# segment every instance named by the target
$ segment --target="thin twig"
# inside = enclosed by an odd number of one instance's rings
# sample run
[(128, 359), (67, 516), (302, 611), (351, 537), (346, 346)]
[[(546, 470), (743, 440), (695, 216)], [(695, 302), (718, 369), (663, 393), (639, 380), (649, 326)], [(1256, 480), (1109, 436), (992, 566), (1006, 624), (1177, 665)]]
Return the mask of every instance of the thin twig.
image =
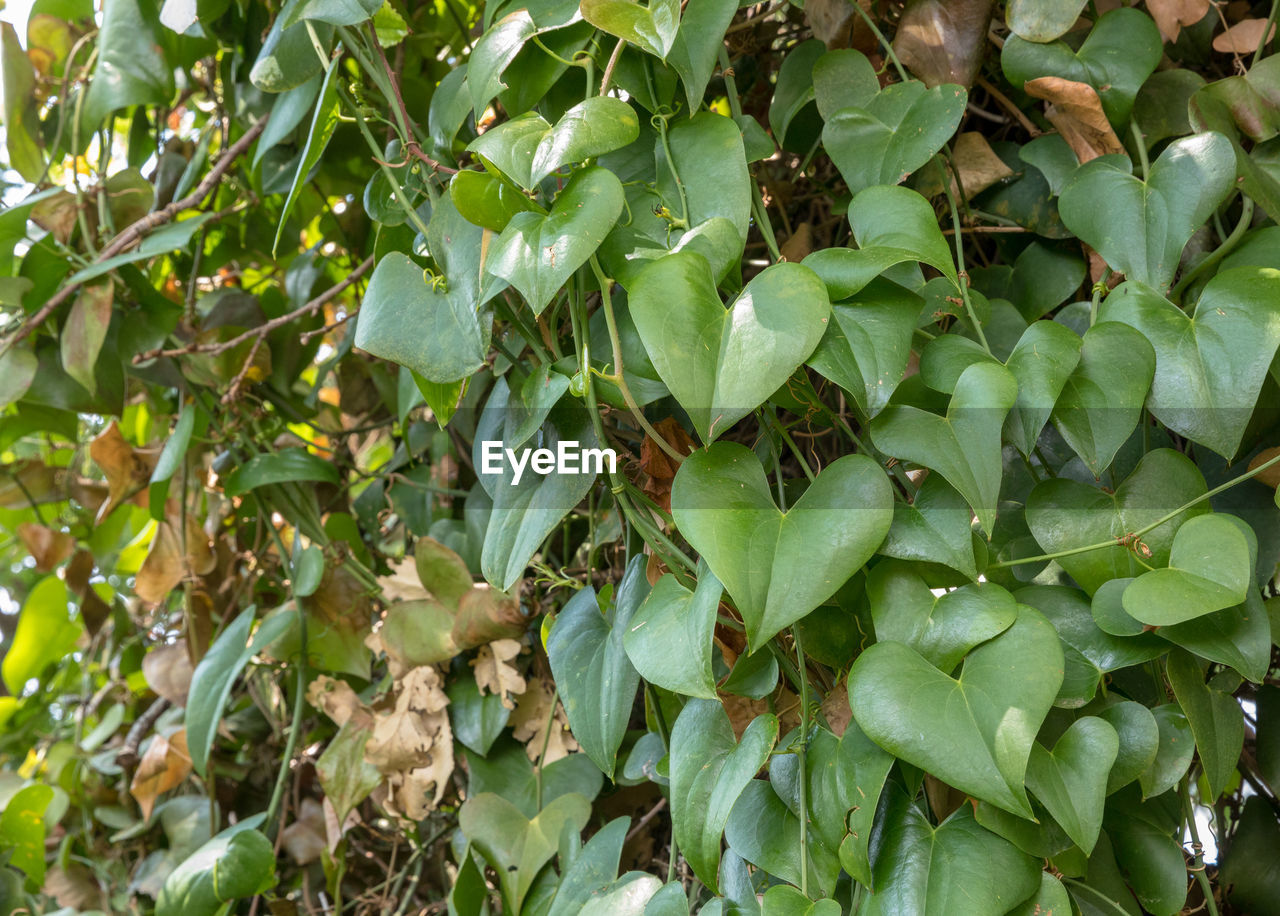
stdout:
[(412, 133), (413, 122), (409, 115), (395, 74), (378, 39), (374, 25), (370, 20), (369, 28), (373, 38), (372, 44), (384, 69), (393, 93), (394, 100), (406, 128), (405, 147), (406, 152), (418, 159), (434, 170), (447, 174), (457, 174), (458, 170), (444, 165), (424, 152), (419, 145)]
[(199, 353), (217, 354), (231, 349), (246, 341), (256, 337), (261, 338), (275, 329), (317, 310), (358, 280), (373, 264), (372, 254), (362, 262), (342, 281), (293, 311), (270, 320), (262, 325), (247, 331), (227, 341), (214, 344), (196, 344), (170, 349), (158, 349), (135, 355), (132, 361), (136, 364), (158, 358), (178, 356)]
[[(98, 253), (94, 263), (99, 263), (121, 253), (141, 240), (146, 233), (171, 220), (181, 211), (197, 207), (214, 188), (234, 161), (243, 154), (264, 129), (268, 119), (263, 118), (249, 128), (241, 138), (228, 149), (191, 194), (139, 219), (119, 233)], [(0, 355), (28, 336), (41, 324), (80, 287), (81, 281), (63, 287), (13, 333), (5, 345)]]

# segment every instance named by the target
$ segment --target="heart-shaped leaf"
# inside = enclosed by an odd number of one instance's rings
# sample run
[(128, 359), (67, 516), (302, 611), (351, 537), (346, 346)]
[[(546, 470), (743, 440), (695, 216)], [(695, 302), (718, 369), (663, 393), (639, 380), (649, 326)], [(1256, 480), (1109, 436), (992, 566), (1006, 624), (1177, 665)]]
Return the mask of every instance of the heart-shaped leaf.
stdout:
[(1157, 724), (1159, 738), (1156, 753), (1149, 766), (1138, 778), (1143, 797), (1150, 798), (1163, 794), (1179, 782), (1187, 772), (1195, 753), (1195, 741), (1185, 713), (1175, 702), (1150, 709)]
[(1240, 267), (1218, 274), (1205, 285), (1192, 317), (1152, 290), (1130, 282), (1120, 286), (1107, 298), (1099, 315), (1103, 321), (1121, 321), (1144, 333), (1155, 350), (1156, 367), (1147, 406), (1160, 421), (1174, 431), (1204, 445), (1228, 459), (1235, 455), (1280, 341), (1280, 270)]
[(1137, 577), (1125, 590), (1122, 597), (1124, 609), (1138, 621), (1153, 626), (1177, 624), (1243, 603), (1253, 580), (1249, 544), (1239, 526), (1230, 517), (1219, 514), (1208, 514), (1189, 519), (1179, 527), (1173, 539), (1168, 567), (1153, 569)]
[(1107, 789), (1108, 775), (1118, 754), (1119, 740), (1115, 729), (1103, 719), (1089, 716), (1076, 720), (1049, 752), (1039, 742), (1033, 746), (1026, 777), (1027, 785), (1076, 844), (1087, 854), (1092, 852), (1102, 825)]
[(832, 311), (834, 318), (808, 362), (815, 370), (850, 393), (860, 409), (873, 417), (883, 409), (904, 375), (910, 355), (912, 336), (923, 305), (921, 297), (893, 283), (882, 280), (874, 280), (855, 294), (856, 301), (834, 305)]
[(1117, 321), (1108, 321), (1091, 326), (1083, 337), (1078, 364), (1064, 384), (1053, 411), (1052, 420), (1056, 429), (1096, 476), (1100, 476), (1136, 427), (1156, 368), (1155, 352), (1144, 335)]
[(546, 640), (546, 648), (553, 675), (574, 736), (584, 751), (608, 777), (613, 777), (617, 751), (625, 734), (640, 677), (624, 650), (623, 640), (633, 616), (649, 591), (643, 558), (637, 556), (630, 563), (608, 612), (601, 614), (595, 589), (589, 585), (578, 591), (559, 613)]
[(539, 211), (538, 207), (506, 178), (489, 172), (462, 171), (449, 182), (449, 198), (462, 217), (468, 222), (497, 233), (502, 232), (516, 214), (527, 211)]
[(1030, 42), (1043, 43), (1052, 41), (1065, 33), (1073, 27), (1081, 12), (1087, 4), (1087, 0), (1009, 0), (1006, 10), (1006, 22), (1015, 35)]
[(538, 873), (557, 851), (560, 836), (568, 826), (577, 834), (586, 826), (591, 814), (591, 803), (586, 797), (573, 793), (559, 796), (544, 807), (535, 818), (529, 819), (513, 804), (497, 794), (483, 791), (467, 799), (458, 813), (459, 827), (463, 834), (484, 857), (497, 873), (504, 900), (510, 912), (518, 912)]
[(801, 265), (782, 263), (771, 266), (752, 279), (728, 310), (721, 304), (708, 260), (691, 252), (678, 252), (664, 257), (644, 268), (631, 286), (629, 304), (631, 315), (657, 372), (690, 416), (703, 440), (711, 441), (774, 394), (810, 355), (824, 334), (831, 311), (826, 289), (814, 273)]
[(799, 620), (832, 595), (867, 561), (886, 535), (892, 520), (893, 492), (885, 474), (874, 461), (862, 455), (843, 456), (825, 468), (786, 514), (776, 507), (761, 463), (752, 451), (736, 443), (718, 443), (685, 459), (674, 481), (671, 501), (673, 517), (682, 534), (696, 548), (733, 598), (744, 621), (753, 652), (783, 628)]
[(963, 805), (940, 825), (934, 827), (925, 813), (896, 785), (890, 791), (879, 850), (874, 869), (874, 891), (864, 901), (858, 912), (871, 916), (895, 916), (899, 914), (1004, 913), (1036, 892), (1040, 884), (1040, 863), (976, 822), (971, 807)]
[(680, 23), (680, 0), (650, 0), (647, 7), (631, 0), (582, 0), (581, 9), (583, 18), (599, 29), (620, 38), (653, 55), (665, 59), (674, 45)]
[(524, 188), (532, 188), (537, 184), (531, 177), (534, 156), (540, 144), (551, 130), (551, 125), (540, 115), (535, 112), (527, 112), (488, 129), (467, 146), (468, 151), (476, 153), (480, 158)]
[(993, 529), (1002, 473), (1001, 448), (1001, 431), (1007, 415), (1017, 399), (1017, 382), (1007, 369), (995, 363), (980, 362), (964, 370), (957, 383), (945, 417), (910, 406), (891, 405), (871, 422), (871, 437), (876, 446), (887, 454), (937, 471), (962, 494), (988, 533)]
[(889, 560), (878, 564), (867, 576), (866, 592), (874, 623), (877, 642), (894, 641), (910, 647), (943, 672), (950, 673), (970, 649), (1008, 629), (1017, 618), (1017, 603), (1008, 591), (992, 583), (968, 585), (936, 595), (923, 578), (906, 562)]
[(482, 283), (485, 243), (492, 234), (464, 220), (451, 201), (442, 197), (434, 209), (428, 229), (428, 247), (444, 278), (432, 281), (413, 261), (400, 252), (389, 252), (379, 261), (364, 296), (356, 323), (355, 346), (405, 366), (432, 383), (447, 384), (467, 377), (485, 362), (491, 333), (490, 313), (481, 307), (503, 288), (503, 282), (486, 277)]
[(1005, 422), (1006, 437), (1025, 455), (1030, 455), (1069, 377), (1077, 366), (1081, 350), (1081, 339), (1073, 331), (1054, 321), (1035, 321), (1024, 332), (1005, 363), (1018, 384), (1018, 397)]
[(733, 729), (722, 704), (717, 701), (693, 699), (685, 705), (671, 731), (670, 796), (675, 839), (694, 872), (707, 887), (716, 891), (722, 834), (731, 811), (743, 790), (768, 758), (778, 735), (778, 721), (772, 714), (757, 716), (747, 727), (740, 742), (735, 742)]
[(527, 9), (519, 9), (508, 14), (486, 31), (476, 43), (469, 58), (466, 81), (471, 99), (474, 117), (479, 120), (491, 100), (508, 86), (502, 80), (503, 73), (516, 57), (527, 41), (537, 33), (538, 29)]
[[(1061, 39), (1044, 45), (1015, 34), (1007, 39), (1001, 54), (1001, 65), (1006, 77), (1019, 89), (1027, 81), (1045, 76), (1054, 76), (1091, 85), (1098, 93), (1107, 116), (1114, 125), (1123, 126), (1128, 120), (1138, 91), (1160, 62), (1163, 44), (1158, 28), (1149, 16), (1136, 9), (1121, 8), (1102, 15), (1077, 51)], [(1053, 5), (1064, 10), (1072, 6), (1071, 1)]]
[(1184, 623), (1159, 628), (1159, 637), (1211, 661), (1230, 666), (1250, 681), (1261, 682), (1269, 667), (1273, 635), (1273, 627), (1258, 589), (1250, 586), (1243, 604), (1194, 619)]
[(969, 653), (957, 680), (949, 677), (908, 646), (893, 642), (875, 643), (856, 660), (849, 674), (850, 708), (866, 735), (894, 755), (933, 774), (954, 787), (1008, 811), (1028, 818), (1032, 813), (1023, 785), (1033, 741), (1057, 694), (1063, 675), (1063, 656), (1057, 633), (1039, 612), (1021, 605), (1014, 626)]
[(1210, 132), (1172, 142), (1151, 166), (1145, 182), (1130, 173), (1128, 164), (1123, 158), (1102, 156), (1081, 166), (1063, 189), (1059, 199), (1059, 211), (1065, 225), (1083, 241), (1096, 249), (1109, 265), (1129, 278), (1161, 291), (1168, 287), (1176, 271), (1182, 251), (1194, 232), (1201, 227), (1232, 189), (1236, 172), (1235, 157), (1230, 141), (1221, 134)]
[(635, 141), (639, 135), (639, 123), (637, 115), (630, 105), (618, 99), (605, 96), (594, 96), (570, 108), (539, 142), (534, 153), (530, 176), (531, 184), (536, 185), (541, 179), (560, 166), (598, 156), (626, 146)]
[(895, 759), (869, 739), (852, 719), (840, 741), (835, 764), (838, 797), (849, 809), (845, 817), (847, 832), (838, 848), (838, 857), (843, 868), (856, 880), (872, 887), (872, 875), (869, 854), (869, 847), (880, 796)]
[(693, 592), (686, 588), (672, 575), (665, 575), (657, 582), (641, 607), (635, 614), (624, 636), (624, 647), (633, 664), (646, 681), (682, 695), (712, 699), (717, 698), (712, 666), (713, 637), (723, 586), (708, 569), (702, 569)]
[(800, 885), (806, 870), (809, 887), (828, 895), (833, 892), (840, 870), (840, 864), (835, 854), (810, 833), (806, 843), (807, 863), (800, 856), (801, 823), (794, 794), (784, 800), (777, 783), (758, 779), (749, 781), (733, 810), (725, 829), (725, 837), (731, 850), (761, 870), (793, 884)]
[(841, 109), (826, 121), (822, 135), (823, 144), (853, 194), (875, 185), (896, 185), (931, 159), (954, 133), (965, 110), (968, 94), (962, 86), (946, 84), (927, 89), (924, 83), (915, 80), (890, 85), (883, 89), (863, 108), (852, 106)]
[(907, 188), (892, 186), (876, 186), (862, 191), (850, 202), (847, 215), (859, 249), (828, 248), (815, 252), (804, 260), (820, 277), (827, 286), (831, 300), (842, 300), (854, 295), (888, 268), (904, 262), (916, 261), (936, 268), (955, 285), (959, 283), (950, 249), (942, 234), (932, 207), (923, 196)]
[[(591, 462), (583, 460), (583, 472), (538, 474), (531, 466), (524, 468), (519, 483), (515, 483), (515, 471), (510, 461), (501, 460), (497, 474), (485, 474), (481, 465), (480, 482), (493, 501), (481, 556), (481, 569), (488, 581), (505, 591), (514, 585), (545, 538), (585, 496), (597, 476), (586, 469)], [(551, 410), (541, 428), (541, 447), (553, 453), (559, 450), (559, 443), (576, 442), (582, 450), (596, 449), (599, 444), (586, 412), (563, 404)], [(490, 396), (477, 426), (476, 443), (491, 442), (505, 449), (502, 428), (507, 419), (508, 390), (505, 379), (500, 379)]]
[(490, 274), (504, 278), (522, 294), (535, 314), (539, 314), (568, 279), (595, 251), (616, 222), (623, 209), (624, 196), (621, 184), (613, 172), (594, 166), (576, 172), (555, 199), (548, 215), (531, 212), (516, 214), (492, 246), (486, 268)]
[(895, 503), (893, 524), (879, 552), (885, 555), (902, 559), (943, 564), (975, 580), (978, 576), (974, 552), (971, 524), (972, 514), (963, 497), (939, 475), (928, 475), (910, 503)]
[(1147, 707), (1134, 701), (1122, 700), (1097, 711), (1096, 715), (1110, 724), (1118, 736), (1119, 744), (1117, 755), (1109, 773), (1106, 793), (1110, 794), (1139, 778), (1155, 760), (1160, 740), (1160, 732), (1155, 717)]
[(718, 50), (722, 45), (721, 39), (738, 9), (737, 0), (703, 0), (699, 3), (686, 5), (676, 38), (668, 55), (668, 63), (679, 75), (684, 87), (690, 111), (698, 111), (714, 68)]
[[(1116, 538), (1116, 545), (1057, 557), (1057, 561), (1090, 596), (1110, 579), (1139, 575), (1146, 568), (1119, 539), (1162, 518), (1165, 514), (1206, 493), (1204, 478), (1187, 457), (1170, 449), (1157, 449), (1145, 455), (1129, 477), (1112, 493), (1079, 482), (1060, 478), (1037, 484), (1027, 499), (1026, 521), (1040, 548), (1049, 553), (1060, 553)], [(1155, 566), (1167, 564), (1175, 530), (1183, 520), (1208, 510), (1199, 504), (1142, 536), (1142, 543), (1151, 554), (1141, 559)]]

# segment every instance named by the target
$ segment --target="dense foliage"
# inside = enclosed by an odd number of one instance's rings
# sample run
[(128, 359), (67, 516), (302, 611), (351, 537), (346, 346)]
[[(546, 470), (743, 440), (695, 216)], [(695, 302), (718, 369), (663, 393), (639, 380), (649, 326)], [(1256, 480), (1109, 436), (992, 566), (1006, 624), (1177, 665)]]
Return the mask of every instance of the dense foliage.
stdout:
[[(1280, 557), (1280, 57), (1270, 54), (1277, 8), (1269, 2), (1070, 0), (686, 0), (286, 0), (36, 0), (24, 29), (0, 33), (6, 182), (0, 224), (0, 913), (709, 914), (1277, 914), (1280, 900), (1280, 599), (1269, 598)], [(579, 457), (580, 473), (521, 464), (536, 447)]]

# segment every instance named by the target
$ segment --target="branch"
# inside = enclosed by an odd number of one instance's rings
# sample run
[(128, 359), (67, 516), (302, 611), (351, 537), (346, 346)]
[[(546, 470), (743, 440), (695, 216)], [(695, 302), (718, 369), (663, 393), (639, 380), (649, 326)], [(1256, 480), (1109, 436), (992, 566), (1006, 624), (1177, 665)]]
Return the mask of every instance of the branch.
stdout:
[(372, 37), (372, 44), (388, 78), (400, 116), (401, 122), (406, 128), (405, 149), (408, 153), (424, 163), (434, 170), (447, 174), (457, 174), (458, 170), (446, 166), (425, 153), (418, 144), (412, 132), (413, 122), (407, 111), (396, 76), (378, 39), (374, 25), (370, 20), (369, 27)]
[(229, 340), (213, 344), (194, 344), (172, 349), (159, 349), (137, 354), (133, 358), (133, 364), (137, 364), (161, 357), (170, 357), (200, 353), (213, 354), (225, 352), (253, 338), (261, 339), (275, 329), (291, 322), (297, 318), (316, 311), (357, 281), (372, 266), (374, 258), (371, 254), (343, 280), (293, 311), (272, 319)]
[[(267, 118), (263, 118), (247, 130), (243, 136), (225, 152), (191, 194), (139, 219), (119, 233), (99, 253), (94, 262), (101, 262), (121, 253), (141, 240), (146, 233), (171, 220), (181, 211), (197, 207), (215, 187), (232, 163), (245, 152), (266, 126)], [(61, 305), (68, 300), (81, 285), (77, 282), (65, 285), (21, 326), (15, 332), (5, 345), (6, 351), (29, 335)]]

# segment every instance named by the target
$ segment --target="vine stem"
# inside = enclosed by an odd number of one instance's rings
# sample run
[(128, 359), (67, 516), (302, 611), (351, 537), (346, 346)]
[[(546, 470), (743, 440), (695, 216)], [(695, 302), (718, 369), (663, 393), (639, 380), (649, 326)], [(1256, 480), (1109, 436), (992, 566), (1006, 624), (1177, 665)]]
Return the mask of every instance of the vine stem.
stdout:
[(890, 41), (885, 37), (867, 11), (857, 2), (853, 2), (851, 5), (864, 21), (883, 48), (898, 73), (901, 80), (905, 82), (909, 80), (909, 76), (895, 52)]
[(1241, 215), (1237, 224), (1219, 247), (1187, 272), (1171, 290), (1169, 298), (1177, 303), (1190, 284), (1207, 270), (1215, 266), (1238, 245), (1250, 226), (1255, 208), (1254, 200), (1245, 196), (1242, 202)]
[(1195, 808), (1190, 797), (1190, 775), (1182, 780), (1181, 789), (1182, 805), (1193, 845), (1193, 856), (1194, 866), (1192, 870), (1203, 894), (1210, 916), (1219, 916), (1218, 910), (1212, 888), (1205, 872), (1205, 865), (1203, 857), (1203, 850), (1195, 817)]
[(808, 682), (806, 670), (806, 661), (802, 646), (801, 632), (799, 626), (793, 626), (792, 634), (796, 650), (801, 692), (800, 696), (801, 732), (797, 754), (799, 765), (799, 818), (800, 826), (799, 839), (800, 885), (801, 892), (808, 898), (808, 873), (807, 831), (808, 823), (806, 755), (809, 726), (808, 707)]
[[(949, 205), (954, 231), (954, 246), (958, 269), (958, 283), (963, 303), (970, 321), (974, 326), (979, 342), (990, 356), (992, 352), (972, 304), (963, 250), (963, 234), (955, 193), (950, 182), (944, 180), (943, 185)], [(950, 156), (945, 156), (945, 160), (955, 180), (957, 188), (963, 192), (960, 175)]]
[[(759, 185), (753, 178), (751, 183), (753, 196), (752, 203), (752, 211), (757, 225), (774, 261), (782, 261), (782, 255), (767, 212)], [(735, 120), (743, 116), (740, 99), (738, 95), (734, 73), (726, 48), (722, 43), (717, 54), (725, 84), (731, 112)]]
[(1254, 52), (1251, 62), (1251, 67), (1257, 65), (1262, 58), (1264, 51), (1270, 40), (1271, 33), (1277, 18), (1277, 13), (1280, 8), (1280, 0), (1273, 0), (1268, 18), (1264, 27), (1261, 38), (1257, 47)]
[[(1157, 528), (1198, 504), (1257, 475), (1280, 462), (1280, 454), (1275, 457), (1187, 502), (1153, 522), (1127, 535), (1135, 539)], [(1066, 550), (1029, 557), (1011, 559), (989, 564), (988, 569), (1004, 568), (1038, 562), (1045, 562), (1059, 558), (1076, 555), (1110, 547), (1118, 546), (1118, 541), (1114, 538), (1109, 540)]]
[(622, 351), (611, 294), (612, 279), (605, 276), (596, 256), (592, 254), (589, 261), (600, 288), (601, 300), (614, 357), (614, 374), (606, 378), (617, 386), (630, 412), (647, 435), (678, 465), (684, 462), (685, 457), (659, 434), (644, 416), (625, 379)]

